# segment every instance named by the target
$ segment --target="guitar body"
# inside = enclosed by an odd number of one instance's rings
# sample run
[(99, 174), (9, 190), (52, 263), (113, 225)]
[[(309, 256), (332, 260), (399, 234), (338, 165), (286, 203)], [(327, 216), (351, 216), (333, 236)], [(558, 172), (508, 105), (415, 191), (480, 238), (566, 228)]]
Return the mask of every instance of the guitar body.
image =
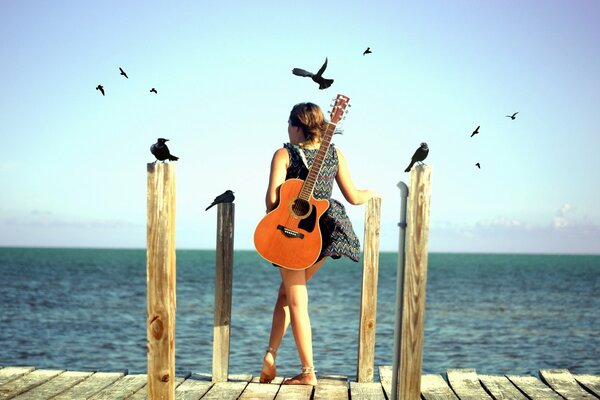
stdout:
[(311, 195), (308, 201), (304, 201), (298, 198), (305, 181), (298, 179), (289, 179), (282, 184), (279, 189), (279, 203), (277, 207), (266, 215), (259, 223), (254, 234), (254, 244), (259, 254), (268, 261), (287, 269), (302, 270), (308, 268), (316, 262), (320, 254), (322, 246), (322, 238), (319, 223), (319, 219), (329, 207), (329, 201), (316, 199)]

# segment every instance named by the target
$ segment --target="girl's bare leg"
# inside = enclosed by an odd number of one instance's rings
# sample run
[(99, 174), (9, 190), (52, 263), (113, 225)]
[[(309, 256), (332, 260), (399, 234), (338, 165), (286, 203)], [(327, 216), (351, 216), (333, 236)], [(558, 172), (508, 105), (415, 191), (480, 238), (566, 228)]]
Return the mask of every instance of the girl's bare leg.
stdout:
[[(278, 292), (278, 296), (273, 313), (272, 325), (268, 349), (263, 359), (263, 366), (260, 379), (260, 383), (270, 383), (276, 374), (276, 367), (275, 360), (277, 349), (278, 349), (290, 323), (290, 315), (287, 298), (282, 275), (282, 282)], [(305, 285), (323, 264), (325, 260), (325, 258), (305, 270), (297, 272), (304, 272)], [(312, 350), (312, 341), (311, 348)]]

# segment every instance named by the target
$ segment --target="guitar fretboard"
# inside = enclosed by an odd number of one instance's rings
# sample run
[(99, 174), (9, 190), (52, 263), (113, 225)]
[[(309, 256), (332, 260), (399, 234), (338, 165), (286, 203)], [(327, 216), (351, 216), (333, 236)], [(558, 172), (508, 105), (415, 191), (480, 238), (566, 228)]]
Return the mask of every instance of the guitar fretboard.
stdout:
[(311, 166), (308, 174), (305, 180), (300, 193), (299, 198), (305, 201), (308, 201), (313, 192), (316, 181), (322, 165), (327, 154), (336, 124), (330, 122), (327, 127), (322, 139), (320, 146)]

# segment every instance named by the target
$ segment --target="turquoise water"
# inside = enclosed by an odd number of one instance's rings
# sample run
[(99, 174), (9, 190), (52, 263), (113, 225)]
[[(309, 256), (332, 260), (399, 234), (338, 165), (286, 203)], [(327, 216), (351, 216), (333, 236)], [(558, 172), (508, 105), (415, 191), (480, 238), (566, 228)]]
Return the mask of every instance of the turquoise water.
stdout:
[[(423, 371), (442, 374), (447, 368), (475, 368), (479, 373), (502, 374), (534, 374), (541, 368), (567, 368), (576, 373), (600, 373), (600, 256), (543, 255), (433, 254), (429, 256)], [(41, 368), (89, 369), (146, 371), (146, 250), (0, 248), (0, 270), (3, 288), (0, 292), (0, 365), (31, 365)], [(356, 367), (361, 276), (361, 265), (343, 260), (329, 260), (309, 284), (311, 322), (313, 329), (315, 364), (320, 373), (356, 375)], [(279, 282), (278, 270), (250, 251), (237, 251), (234, 256), (230, 373), (258, 373), (268, 339), (272, 308)], [(179, 250), (177, 256), (176, 367), (179, 371), (211, 372), (212, 350), (215, 256), (213, 251)], [(392, 252), (380, 255), (375, 365), (392, 365), (397, 258)], [(289, 330), (278, 353), (278, 367), (281, 374), (295, 374), (299, 366), (292, 335)]]

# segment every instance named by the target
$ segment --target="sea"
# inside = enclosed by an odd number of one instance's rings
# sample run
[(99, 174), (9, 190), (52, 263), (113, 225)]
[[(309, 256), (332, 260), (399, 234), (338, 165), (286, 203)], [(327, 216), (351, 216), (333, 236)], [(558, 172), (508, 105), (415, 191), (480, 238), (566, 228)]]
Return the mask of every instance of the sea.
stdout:
[[(565, 368), (575, 373), (600, 375), (600, 255), (469, 254), (432, 253), (428, 255), (423, 372), (443, 374), (449, 368), (472, 368), (483, 374), (536, 374), (539, 369)], [(146, 340), (146, 249), (0, 248), (0, 366), (27, 366), (76, 370), (145, 372), (147, 367)], [(308, 284), (315, 365), (320, 374), (340, 374), (355, 378), (357, 369), (359, 315), (361, 296), (362, 264), (343, 259), (328, 261)], [(229, 373), (259, 374), (263, 355), (268, 343), (272, 312), (280, 279), (279, 271), (252, 251), (235, 251), (234, 258)], [(215, 251), (177, 250), (175, 369), (179, 372), (211, 373), (212, 364), (214, 303)], [(375, 366), (393, 365), (396, 299), (397, 253), (381, 253), (379, 260), (375, 358)], [(291, 328), (286, 334), (277, 356), (279, 376), (296, 374), (300, 367)]]

